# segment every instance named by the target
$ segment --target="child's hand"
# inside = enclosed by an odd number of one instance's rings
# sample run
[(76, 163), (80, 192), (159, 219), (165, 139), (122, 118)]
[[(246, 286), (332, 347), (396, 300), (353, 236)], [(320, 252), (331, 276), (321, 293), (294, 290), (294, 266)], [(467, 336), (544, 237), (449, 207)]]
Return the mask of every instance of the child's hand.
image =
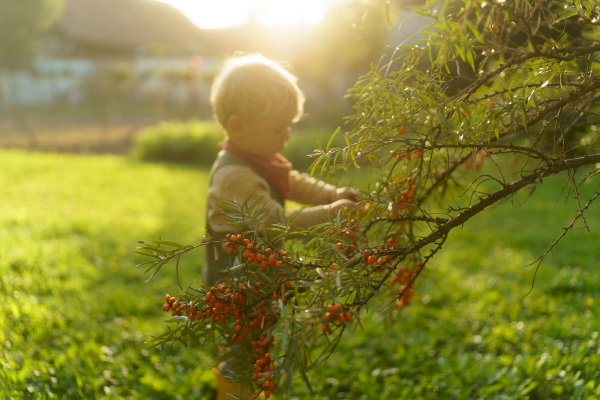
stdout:
[(354, 202), (358, 201), (359, 197), (359, 193), (356, 189), (349, 187), (342, 187), (344, 188), (340, 188), (336, 189), (334, 200), (341, 200), (345, 199), (354, 201)]
[(356, 202), (356, 201), (348, 199), (339, 199), (341, 200), (337, 200), (330, 204), (327, 208), (328, 212), (332, 213), (336, 213), (345, 208), (348, 212), (349, 211), (355, 208), (360, 204)]

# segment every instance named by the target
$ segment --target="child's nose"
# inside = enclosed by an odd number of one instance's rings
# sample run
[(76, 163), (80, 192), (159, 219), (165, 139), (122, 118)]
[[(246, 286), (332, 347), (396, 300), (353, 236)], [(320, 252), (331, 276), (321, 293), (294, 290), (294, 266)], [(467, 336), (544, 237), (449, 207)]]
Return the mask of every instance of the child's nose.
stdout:
[(291, 136), (291, 130), (292, 129), (288, 128), (285, 130), (284, 137), (284, 142), (286, 142), (290, 140)]

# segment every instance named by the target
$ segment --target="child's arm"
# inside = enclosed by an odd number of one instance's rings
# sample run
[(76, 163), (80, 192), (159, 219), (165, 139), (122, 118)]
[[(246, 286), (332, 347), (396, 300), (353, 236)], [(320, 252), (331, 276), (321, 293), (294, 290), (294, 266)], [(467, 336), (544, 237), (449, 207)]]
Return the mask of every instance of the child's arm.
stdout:
[[(293, 219), (292, 228), (304, 228), (319, 224), (326, 221), (329, 214), (334, 214), (344, 208), (349, 209), (356, 207), (357, 192), (350, 188), (337, 189), (333, 186), (305, 175), (299, 178), (290, 176), (292, 187), (292, 200), (305, 204), (316, 204), (315, 206), (293, 211), (285, 212), (281, 204), (271, 197), (270, 187), (267, 181), (254, 173), (251, 169), (237, 166), (227, 166), (218, 170), (213, 178), (213, 185), (209, 191), (209, 201), (215, 205), (222, 202), (237, 199), (241, 204), (248, 199), (250, 204), (254, 199), (261, 198), (261, 203), (257, 208), (263, 208), (262, 224), (257, 229), (266, 229), (274, 222), (285, 222), (289, 217)], [(232, 227), (227, 225), (227, 220), (221, 208), (216, 206), (208, 215), (211, 227), (217, 232), (226, 233), (232, 233)], [(299, 196), (294, 197), (294, 184), (298, 184), (295, 189), (300, 192)]]
[(311, 205), (329, 204), (339, 200), (345, 199), (354, 201), (358, 201), (359, 193), (355, 189), (347, 187), (341, 188), (337, 188), (320, 180), (310, 177), (306, 174), (301, 174), (296, 171), (290, 171), (291, 200), (302, 204)]
[(292, 200), (303, 204), (316, 205), (315, 207), (305, 208), (300, 211), (295, 222), (296, 226), (307, 227), (321, 223), (326, 221), (329, 214), (335, 214), (343, 209), (351, 210), (358, 206), (359, 191), (349, 187), (339, 188), (316, 179), (310, 177), (306, 174), (301, 174), (293, 170), (290, 174), (290, 182), (292, 193)]

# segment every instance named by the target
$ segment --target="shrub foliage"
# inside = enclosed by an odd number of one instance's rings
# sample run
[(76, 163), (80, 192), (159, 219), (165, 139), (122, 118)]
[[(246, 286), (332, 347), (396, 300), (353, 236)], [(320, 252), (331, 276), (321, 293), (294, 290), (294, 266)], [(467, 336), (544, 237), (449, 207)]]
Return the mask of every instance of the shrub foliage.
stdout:
[[(163, 309), (171, 313), (167, 332), (153, 340), (158, 347), (176, 342), (227, 349), (220, 358), (234, 360), (238, 374), (230, 377), (244, 382), (249, 391), (264, 391), (267, 396), (298, 373), (308, 384), (307, 371), (333, 351), (350, 326), (360, 323), (360, 313), (376, 296), (389, 299), (390, 307), (406, 308), (428, 263), (441, 250), (450, 232), (494, 204), (501, 204), (523, 189), (533, 191), (549, 175), (565, 176), (564, 197), (574, 197), (579, 207), (572, 221), (549, 247), (549, 252), (569, 230), (588, 226), (584, 215), (600, 193), (583, 198), (578, 187), (597, 178), (600, 155), (598, 151), (598, 99), (600, 95), (599, 32), (600, 9), (591, 1), (431, 1), (417, 11), (431, 20), (422, 46), (398, 47), (390, 59), (373, 66), (349, 93), (356, 107), (343, 146), (328, 145), (317, 151), (312, 171), (338, 172), (342, 168), (361, 168), (367, 161), (382, 174), (363, 193), (363, 206), (356, 213), (332, 215), (327, 223), (290, 236), (289, 223), (273, 226), (269, 234), (254, 229), (261, 216), (259, 204), (232, 202), (224, 206), (242, 233), (218, 237), (206, 237), (197, 245), (187, 246), (165, 240), (142, 244), (140, 252), (150, 257), (148, 272), (156, 273), (164, 265), (200, 247), (224, 246), (239, 257), (229, 271), (229, 279), (218, 287), (190, 286), (173, 300), (169, 295)], [(317, 354), (313, 351), (315, 343), (325, 344)], [(539, 266), (547, 252), (536, 261)]]
[(218, 143), (223, 140), (223, 134), (220, 127), (216, 123), (192, 121), (184, 123), (168, 121), (155, 126), (146, 128), (140, 132), (136, 138), (134, 149), (134, 156), (140, 160), (202, 165), (203, 166), (210, 166), (214, 160), (219, 149)]

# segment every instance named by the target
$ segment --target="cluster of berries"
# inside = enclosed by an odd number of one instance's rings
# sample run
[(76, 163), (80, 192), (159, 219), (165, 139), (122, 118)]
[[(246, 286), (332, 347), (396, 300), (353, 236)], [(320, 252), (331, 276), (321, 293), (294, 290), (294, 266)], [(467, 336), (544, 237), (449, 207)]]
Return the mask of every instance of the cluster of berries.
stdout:
[[(380, 272), (384, 272), (389, 265), (393, 262), (393, 256), (390, 254), (377, 254), (373, 251), (364, 250), (362, 254), (365, 264), (371, 265), (375, 267), (375, 271)], [(387, 239), (384, 246), (384, 251), (396, 248), (399, 246), (400, 240), (396, 236), (392, 236)]]
[(395, 198), (393, 204), (390, 204), (389, 210), (390, 212), (390, 218), (397, 218), (400, 212), (412, 206), (414, 196), (417, 188), (416, 185), (412, 185), (413, 181), (410, 177), (406, 179), (406, 189), (399, 191), (398, 195)]
[(391, 284), (398, 284), (398, 293), (399, 297), (396, 303), (396, 307), (401, 308), (408, 306), (414, 293), (414, 283), (417, 273), (424, 267), (423, 263), (419, 262), (410, 267), (399, 267), (390, 281)]
[(182, 316), (183, 314), (183, 310), (185, 310), (186, 306), (185, 304), (180, 304), (175, 297), (171, 297), (168, 293), (165, 297), (166, 302), (163, 306), (163, 311), (167, 312), (168, 311), (172, 311), (172, 315), (175, 316)]
[[(290, 275), (284, 270), (279, 270), (280, 278), (270, 284), (259, 282), (236, 283), (232, 286), (228, 283), (221, 283), (195, 299), (179, 301), (170, 295), (166, 296), (167, 303), (162, 306), (164, 311), (173, 311), (173, 315), (180, 316), (184, 313), (188, 316), (188, 323), (201, 323), (211, 321), (215, 324), (222, 324), (235, 346), (244, 346), (249, 354), (257, 353), (254, 364), (255, 373), (252, 379), (264, 392), (264, 397), (269, 398), (278, 385), (274, 378), (276, 367), (269, 352), (274, 344), (274, 338), (269, 332), (277, 320), (278, 301), (285, 301), (285, 293), (292, 288), (292, 283), (281, 275)], [(284, 251), (274, 251), (270, 249), (258, 250), (251, 241), (238, 235), (226, 235), (225, 246), (230, 254), (234, 254), (243, 245), (243, 257), (250, 263), (254, 263), (265, 269), (280, 267), (290, 268), (288, 254)]]
[(242, 237), (241, 234), (235, 235), (227, 234), (226, 237), (227, 241), (224, 245), (228, 250), (229, 255), (233, 255), (236, 250), (238, 249), (238, 245), (237, 243), (239, 240), (240, 242)]
[(420, 159), (422, 157), (422, 153), (419, 149), (415, 149), (411, 151), (413, 152), (406, 151), (401, 153), (398, 153), (394, 150), (390, 151), (390, 155), (395, 157), (397, 161), (401, 161), (402, 159), (406, 159), (407, 161), (411, 161), (412, 156), (417, 157), (415, 158)]
[[(181, 316), (185, 311), (190, 322), (205, 320), (225, 324), (234, 321), (231, 342), (244, 342), (245, 338), (256, 338), (250, 342), (252, 347), (259, 357), (254, 364), (256, 373), (252, 380), (258, 380), (264, 391), (265, 397), (270, 398), (270, 391), (277, 389), (277, 383), (272, 381), (275, 366), (268, 351), (274, 344), (274, 338), (264, 333), (277, 321), (275, 315), (268, 309), (269, 303), (263, 300), (253, 305), (249, 304), (248, 288), (240, 282), (234, 290), (225, 283), (221, 283), (207, 292), (204, 297), (198, 299), (204, 304), (196, 307), (194, 300), (187, 303), (180, 302), (174, 297), (166, 295), (167, 303), (163, 305), (163, 311), (172, 310), (174, 316)], [(261, 290), (262, 282), (257, 282), (254, 286), (252, 293), (259, 295), (263, 294)], [(274, 304), (271, 308), (277, 308)]]
[[(251, 379), (261, 386), (264, 392), (265, 398), (269, 398), (272, 390), (276, 390), (278, 387), (278, 383), (272, 381), (273, 375), (271, 372), (275, 369), (275, 366), (271, 359), (271, 353), (265, 352), (262, 357), (258, 359), (254, 365), (255, 373)], [(261, 341), (257, 341), (257, 346), (260, 346)]]
[(338, 226), (335, 225), (330, 228), (325, 228), (327, 235), (332, 236), (337, 235), (338, 238), (335, 245), (338, 249), (340, 254), (348, 256), (357, 251), (359, 247), (357, 240), (357, 232), (362, 229), (356, 219), (351, 219), (346, 227)]
[(337, 322), (341, 325), (352, 322), (353, 318), (351, 313), (346, 313), (342, 312), (342, 307), (339, 303), (335, 305), (328, 306), (328, 310), (323, 317), (324, 321), (321, 327), (322, 332), (325, 333), (329, 330), (329, 323)]
[(274, 252), (269, 247), (261, 251), (256, 250), (255, 245), (248, 239), (242, 239), (241, 234), (235, 235), (226, 234), (227, 241), (224, 245), (228, 250), (229, 254), (233, 254), (241, 244), (245, 249), (242, 255), (244, 259), (259, 265), (264, 269), (282, 266), (286, 261), (288, 261), (286, 252), (282, 250), (278, 254)]

